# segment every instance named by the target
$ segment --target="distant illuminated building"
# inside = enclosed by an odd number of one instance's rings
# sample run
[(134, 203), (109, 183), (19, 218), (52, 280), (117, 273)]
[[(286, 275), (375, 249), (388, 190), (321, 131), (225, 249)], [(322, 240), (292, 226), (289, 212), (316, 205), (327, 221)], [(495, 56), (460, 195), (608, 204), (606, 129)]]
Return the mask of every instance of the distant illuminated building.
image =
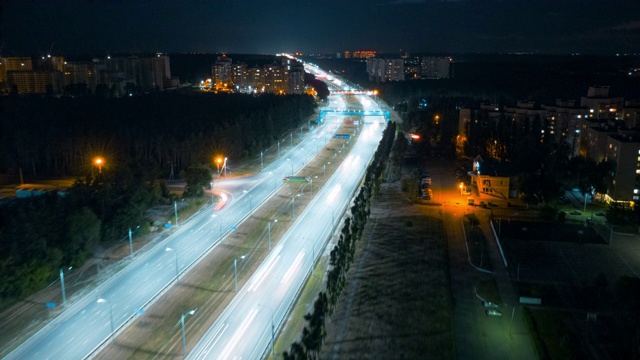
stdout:
[(16, 71), (33, 70), (32, 61), (31, 57), (0, 57), (0, 83), (3, 83), (7, 81), (7, 71)]
[(363, 59), (367, 59), (375, 57), (377, 53), (377, 51), (373, 50), (358, 50), (353, 52), (353, 58)]
[(98, 73), (97, 66), (95, 63), (88, 61), (83, 62), (79, 61), (67, 61), (64, 63), (63, 78), (63, 86), (68, 86), (76, 84), (85, 84), (90, 91), (94, 92), (98, 82)]
[(404, 81), (404, 59), (385, 59), (371, 58), (367, 60), (367, 72), (371, 81), (381, 82), (396, 81)]
[(48, 93), (55, 94), (61, 92), (61, 72), (26, 70), (21, 71), (9, 71), (7, 74), (7, 82), (15, 86), (17, 90), (18, 94), (43, 94)]
[(588, 108), (590, 113), (588, 118), (601, 119), (609, 119), (613, 118), (617, 119), (621, 119), (622, 115), (618, 113), (624, 105), (624, 98), (620, 97), (614, 97), (616, 98), (609, 97), (609, 86), (590, 86), (586, 97), (581, 97), (580, 106)]
[(212, 65), (212, 80), (216, 88), (223, 88), (232, 83), (232, 59), (227, 57), (223, 55), (218, 57), (216, 62)]

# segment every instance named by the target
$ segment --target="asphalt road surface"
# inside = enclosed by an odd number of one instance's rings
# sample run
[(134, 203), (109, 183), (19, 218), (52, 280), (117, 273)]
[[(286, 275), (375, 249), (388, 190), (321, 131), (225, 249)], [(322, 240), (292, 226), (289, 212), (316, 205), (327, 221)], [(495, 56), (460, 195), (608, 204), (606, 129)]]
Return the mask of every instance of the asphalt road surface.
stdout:
[[(296, 172), (320, 150), (336, 130), (337, 124), (328, 121), (326, 125), (315, 128), (296, 146), (286, 151), (284, 141), (281, 151), (281, 157), (266, 167), (262, 172), (247, 178), (216, 182), (217, 189), (226, 189), (228, 204), (219, 211), (210, 210), (202, 213), (185, 224), (178, 220), (179, 227), (173, 235), (153, 248), (123, 263), (124, 268), (88, 295), (75, 303), (8, 355), (6, 359), (81, 359), (92, 354), (114, 334), (129, 324), (132, 319), (140, 314), (165, 290), (174, 283), (177, 277), (196, 262), (258, 206), (268, 199), (282, 183), (282, 178)], [(341, 106), (334, 101), (329, 102), (328, 107)]]
[[(256, 359), (262, 357), (270, 348), (275, 332), (284, 319), (289, 308), (294, 302), (307, 276), (312, 271), (314, 262), (326, 244), (336, 220), (350, 201), (359, 184), (380, 140), (384, 126), (384, 119), (380, 117), (375, 119), (376, 123), (363, 125), (361, 134), (350, 153), (333, 176), (320, 191), (279, 243), (269, 255), (223, 313), (189, 355), (189, 359)], [(370, 102), (369, 106), (376, 106)]]

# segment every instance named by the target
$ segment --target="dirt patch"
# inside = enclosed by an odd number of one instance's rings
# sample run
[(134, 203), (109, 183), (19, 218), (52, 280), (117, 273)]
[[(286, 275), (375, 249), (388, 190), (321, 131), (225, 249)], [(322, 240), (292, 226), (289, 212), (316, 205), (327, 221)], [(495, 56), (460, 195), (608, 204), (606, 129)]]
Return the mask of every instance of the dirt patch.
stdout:
[(327, 325), (327, 335), (321, 356), (322, 359), (415, 359), (420, 358), (449, 359), (453, 357), (453, 338), (447, 254), (442, 220), (425, 216), (425, 209), (409, 203), (400, 191), (400, 181), (389, 184), (383, 184), (379, 195), (373, 200), (371, 217), (359, 244), (355, 260), (348, 275), (347, 284), (338, 302), (333, 318)]

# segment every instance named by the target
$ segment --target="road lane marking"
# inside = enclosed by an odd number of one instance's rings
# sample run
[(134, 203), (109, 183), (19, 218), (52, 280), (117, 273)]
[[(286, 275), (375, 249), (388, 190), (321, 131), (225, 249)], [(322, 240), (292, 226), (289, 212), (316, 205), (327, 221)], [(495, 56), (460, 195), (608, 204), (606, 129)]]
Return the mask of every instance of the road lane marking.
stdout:
[(274, 257), (272, 257), (268, 263), (263, 267), (262, 266), (260, 272), (258, 275), (252, 283), (250, 287), (249, 286), (248, 291), (255, 292), (257, 289), (259, 287), (266, 277), (271, 271), (277, 262), (280, 258), (279, 254), (278, 256)]
[(258, 309), (254, 308), (244, 320), (229, 342), (226, 346), (220, 357), (222, 359), (228, 358), (230, 351), (234, 350), (236, 345), (250, 324), (258, 313)]
[(280, 284), (284, 284), (288, 282), (295, 272), (299, 269), (300, 265), (301, 262), (304, 256), (304, 252), (302, 252), (298, 254), (298, 255), (291, 266), (287, 271), (284, 276)]

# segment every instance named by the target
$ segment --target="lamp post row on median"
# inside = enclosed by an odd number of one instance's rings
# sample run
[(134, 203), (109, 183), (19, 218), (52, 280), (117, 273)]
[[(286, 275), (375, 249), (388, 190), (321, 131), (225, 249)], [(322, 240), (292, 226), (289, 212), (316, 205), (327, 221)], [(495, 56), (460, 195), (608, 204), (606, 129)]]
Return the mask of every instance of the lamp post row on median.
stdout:
[(113, 309), (112, 303), (103, 298), (99, 298), (97, 301), (97, 303), (107, 303), (107, 304), (109, 307), (110, 324), (111, 328), (111, 333), (115, 332), (114, 331)]
[[(237, 292), (237, 261), (238, 257), (234, 258), (234, 291)], [(238, 258), (243, 259), (245, 258), (245, 255), (243, 255)]]
[(186, 357), (186, 334), (184, 321), (186, 317), (190, 315), (194, 315), (197, 309), (194, 309), (182, 314), (180, 319), (182, 334), (182, 349), (183, 357)]
[[(271, 221), (269, 221), (268, 224), (268, 246), (269, 252), (271, 249)], [(276, 219), (272, 222), (276, 223), (279, 221)]]

